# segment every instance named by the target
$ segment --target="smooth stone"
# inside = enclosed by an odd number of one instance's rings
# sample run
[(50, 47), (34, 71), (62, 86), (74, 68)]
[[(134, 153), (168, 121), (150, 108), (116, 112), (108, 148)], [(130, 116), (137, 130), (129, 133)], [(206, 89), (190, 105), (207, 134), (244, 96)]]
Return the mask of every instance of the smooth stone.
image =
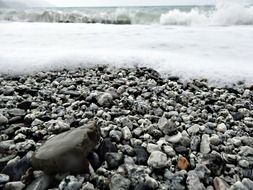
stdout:
[(136, 155), (136, 159), (135, 163), (139, 165), (146, 165), (147, 163), (147, 161), (149, 157), (149, 155), (147, 151), (144, 147), (140, 146), (138, 146), (134, 148)]
[(38, 170), (42, 170), (46, 173), (50, 174), (59, 173), (71, 172), (72, 173), (82, 173), (88, 170), (88, 162), (86, 158), (90, 152), (99, 142), (100, 136), (97, 126), (94, 122), (90, 122), (90, 123), (78, 128), (73, 129), (55, 136), (45, 142), (34, 154), (32, 158), (32, 162), (33, 168)]
[(32, 183), (27, 186), (25, 190), (47, 190), (49, 187), (52, 181), (52, 178), (50, 176), (46, 175), (42, 175), (40, 176), (33, 181), (32, 182)]
[(242, 120), (244, 118), (244, 114), (240, 112), (235, 112), (237, 113), (232, 114), (233, 119), (236, 121)]
[(116, 174), (112, 176), (111, 181), (109, 187), (110, 185), (110, 190), (128, 190), (130, 189), (131, 181), (128, 179), (119, 174)]
[(117, 152), (117, 148), (116, 145), (111, 142), (110, 138), (105, 138), (102, 142), (99, 147), (98, 152), (100, 159), (104, 160), (105, 158), (106, 153), (111, 152)]
[(218, 145), (222, 142), (219, 136), (215, 134), (211, 134), (213, 135), (210, 137), (210, 144), (218, 146), (216, 145)]
[(176, 153), (172, 147), (170, 146), (163, 146), (163, 151), (170, 157), (172, 157), (176, 155)]
[(164, 153), (160, 151), (155, 151), (153, 152), (152, 152), (148, 159), (147, 164), (148, 162), (148, 165), (156, 169), (160, 169), (165, 167), (166, 165), (167, 167), (167, 161), (168, 163), (167, 157), (168, 156)]
[(248, 146), (241, 146), (240, 149), (239, 155), (245, 156), (245, 157), (249, 156), (253, 156), (253, 148)]
[(10, 179), (10, 177), (8, 175), (4, 174), (0, 174), (0, 184), (2, 184), (7, 183)]
[(121, 153), (110, 152), (106, 153), (105, 158), (106, 162), (107, 162), (109, 170), (110, 169), (115, 169), (119, 167), (119, 164), (120, 166), (123, 162), (124, 155)]
[(4, 116), (0, 114), (0, 126), (3, 125), (7, 124), (8, 123), (8, 119)]
[(152, 153), (154, 151), (161, 151), (161, 147), (159, 145), (151, 143), (148, 143), (147, 147), (147, 151), (148, 153)]
[(104, 106), (107, 107), (111, 105), (113, 100), (113, 98), (111, 94), (106, 92), (104, 93), (103, 93), (99, 95), (98, 94), (97, 101), (100, 106)]
[(181, 131), (180, 133), (179, 131), (176, 135), (170, 136), (166, 135), (165, 138), (167, 142), (168, 140), (168, 142), (176, 144), (176, 143), (180, 142), (180, 141), (182, 137)]
[(253, 137), (245, 136), (243, 137), (242, 137), (241, 141), (244, 145), (248, 146), (253, 147)]
[(23, 110), (18, 108), (14, 108), (9, 110), (8, 109), (8, 113), (13, 116), (25, 116), (26, 114), (27, 113)]
[(123, 139), (128, 140), (129, 140), (133, 137), (132, 136), (130, 129), (128, 127), (124, 127), (124, 129), (123, 127), (121, 131), (122, 133)]
[(224, 133), (227, 129), (226, 125), (223, 123), (219, 124), (218, 123), (216, 130), (219, 132)]
[(90, 152), (88, 156), (87, 157), (87, 158), (89, 161), (94, 170), (96, 170), (101, 166), (101, 162), (99, 157), (97, 153), (95, 152)]
[(9, 182), (6, 184), (5, 185), (4, 190), (23, 190), (25, 186), (25, 184), (24, 184), (20, 181), (17, 181), (13, 182)]
[(22, 102), (17, 105), (18, 108), (22, 109), (27, 110), (31, 108), (32, 102), (30, 101), (26, 100)]
[(193, 135), (197, 134), (199, 132), (200, 128), (200, 126), (196, 124), (194, 124), (194, 125), (187, 129), (188, 134), (192, 136)]
[(225, 181), (218, 177), (215, 177), (213, 181), (213, 182), (215, 189), (216, 190), (228, 190), (229, 188), (229, 186)]
[(210, 152), (211, 151), (210, 144), (210, 140), (209, 135), (205, 134), (203, 134), (202, 137), (200, 145), (200, 152), (204, 154), (206, 154)]
[(8, 163), (3, 169), (1, 173), (8, 175), (10, 177), (10, 181), (19, 181), (21, 178), (25, 173), (31, 166), (30, 160), (26, 157), (21, 158), (23, 159), (16, 159), (13, 161)]

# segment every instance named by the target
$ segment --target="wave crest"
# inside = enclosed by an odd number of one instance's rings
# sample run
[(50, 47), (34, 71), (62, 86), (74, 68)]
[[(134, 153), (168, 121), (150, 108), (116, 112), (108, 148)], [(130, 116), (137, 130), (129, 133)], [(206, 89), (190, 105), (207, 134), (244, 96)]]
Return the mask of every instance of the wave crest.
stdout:
[(169, 7), (165, 10), (164, 8), (156, 8), (154, 12), (153, 7), (139, 8), (109, 8), (107, 9), (93, 8), (82, 10), (74, 10), (68, 11), (59, 9), (41, 10), (34, 9), (26, 10), (0, 10), (0, 20), (4, 21), (25, 22), (36, 22), (81, 23), (92, 23), (115, 24), (150, 24), (173, 25), (249, 25), (253, 25), (253, 6), (245, 6), (240, 4), (230, 3), (223, 3), (213, 7), (205, 8), (201, 7), (177, 8)]

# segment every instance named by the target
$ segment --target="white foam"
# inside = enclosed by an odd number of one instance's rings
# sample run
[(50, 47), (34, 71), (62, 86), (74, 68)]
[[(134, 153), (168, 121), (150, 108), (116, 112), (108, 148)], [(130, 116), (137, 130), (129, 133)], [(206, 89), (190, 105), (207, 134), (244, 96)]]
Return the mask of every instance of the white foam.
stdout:
[(192, 9), (190, 12), (186, 12), (178, 10), (179, 9), (172, 10), (165, 14), (162, 14), (160, 18), (160, 23), (166, 25), (216, 25), (220, 26), (229, 25), (253, 25), (253, 6), (247, 6), (237, 3), (231, 3), (223, 2), (217, 4), (215, 9), (214, 10), (204, 11), (200, 9), (196, 8)]
[(253, 27), (249, 26), (213, 27), (201, 27), (163, 26), (121, 25), (83, 24), (45, 23), (0, 23), (0, 74), (25, 74), (38, 71), (52, 70), (66, 68), (71, 69), (81, 67), (87, 67), (99, 64), (105, 64), (118, 67), (134, 67), (135, 65), (152, 67), (165, 74), (169, 73), (174, 75), (178, 75), (186, 79), (203, 77), (221, 83), (232, 83), (240, 80), (244, 80), (250, 85), (253, 81), (253, 55), (252, 51), (253, 47)]

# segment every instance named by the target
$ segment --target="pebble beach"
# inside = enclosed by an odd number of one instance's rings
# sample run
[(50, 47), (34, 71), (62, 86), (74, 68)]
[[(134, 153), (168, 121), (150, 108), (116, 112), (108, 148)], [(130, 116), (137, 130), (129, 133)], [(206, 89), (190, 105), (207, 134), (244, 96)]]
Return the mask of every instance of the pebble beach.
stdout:
[(33, 74), (18, 76), (0, 75), (0, 189), (9, 190), (106, 190), (232, 190), (253, 190), (253, 86), (248, 86), (242, 82), (229, 86), (218, 87), (210, 85), (207, 79), (200, 79), (184, 81), (175, 76), (163, 77), (155, 70), (148, 68), (111, 68), (104, 66), (98, 66), (86, 69), (40, 72)]

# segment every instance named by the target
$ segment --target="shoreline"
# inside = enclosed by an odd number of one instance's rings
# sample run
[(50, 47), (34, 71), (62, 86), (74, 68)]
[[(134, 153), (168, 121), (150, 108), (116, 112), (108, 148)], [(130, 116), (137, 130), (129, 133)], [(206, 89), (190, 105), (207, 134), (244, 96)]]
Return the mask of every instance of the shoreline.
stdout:
[[(107, 67), (99, 66), (80, 70), (41, 72), (36, 74), (17, 77), (0, 76), (0, 167), (0, 188), (10, 189), (16, 185), (28, 190), (43, 184), (40, 190), (49, 189), (80, 189), (84, 190), (101, 189), (123, 190), (132, 189), (138, 190), (145, 189), (183, 189), (199, 190), (206, 189), (210, 190), (227, 189), (252, 189), (253, 182), (253, 87), (248, 87), (242, 83), (225, 87), (209, 86), (207, 79), (182, 82), (179, 77), (164, 78), (155, 70), (147, 68), (123, 68), (111, 69)], [(71, 134), (82, 127), (91, 125), (91, 135), (85, 131), (80, 141), (90, 145), (80, 155), (65, 147), (80, 147)], [(41, 148), (50, 138), (54, 143), (47, 145), (52, 149), (65, 151), (64, 154), (49, 153)], [(76, 166), (68, 163), (79, 163), (81, 158), (81, 163), (89, 164), (89, 169), (81, 165), (82, 172), (76, 172)], [(54, 146), (61, 140), (68, 145), (61, 149)], [(45, 164), (40, 157), (40, 153), (46, 154), (49, 161)], [(69, 155), (68, 160), (62, 163), (63, 155)], [(75, 140), (65, 140), (68, 136)], [(94, 127), (89, 121), (95, 121)], [(67, 136), (61, 138), (62, 133)], [(44, 172), (38, 172), (41, 168)]]

